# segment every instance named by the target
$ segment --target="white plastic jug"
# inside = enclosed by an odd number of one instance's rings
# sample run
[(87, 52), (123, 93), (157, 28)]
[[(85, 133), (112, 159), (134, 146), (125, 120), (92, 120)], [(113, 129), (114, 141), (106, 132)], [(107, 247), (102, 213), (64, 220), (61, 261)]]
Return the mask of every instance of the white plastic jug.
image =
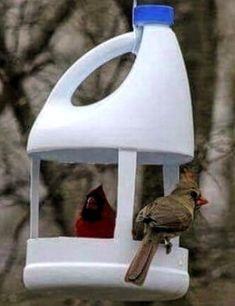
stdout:
[[(183, 58), (175, 35), (169, 26), (172, 22), (171, 12), (169, 8), (149, 5), (143, 5), (136, 8), (134, 23), (138, 27), (138, 31), (121, 35), (102, 44), (89, 52), (76, 62), (62, 77), (53, 90), (31, 131), (28, 144), (29, 155), (39, 153), (43, 158), (68, 161), (91, 162), (117, 162), (117, 149), (124, 148), (138, 151), (138, 162), (144, 164), (148, 163), (159, 164), (180, 164), (188, 162), (193, 157), (193, 127), (191, 103), (188, 81)], [(128, 76), (117, 90), (100, 102), (87, 106), (73, 106), (71, 100), (73, 94), (85, 78), (97, 68), (106, 62), (122, 54), (136, 51), (136, 60)]]
[[(187, 270), (188, 250), (179, 247), (178, 240), (174, 241), (172, 252), (167, 256), (163, 246), (159, 246), (157, 255), (153, 260), (144, 285), (139, 287), (124, 282), (124, 277), (130, 262), (138, 248), (140, 242), (132, 240), (132, 223), (134, 203), (136, 164), (163, 164), (165, 194), (171, 192), (178, 180), (180, 164), (190, 161), (193, 156), (193, 128), (191, 102), (187, 77), (181, 52), (176, 37), (170, 27), (173, 22), (173, 11), (171, 7), (152, 5), (143, 5), (135, 7), (134, 16), (135, 31), (114, 38), (93, 49), (76, 62), (62, 77), (56, 85), (39, 115), (30, 133), (27, 150), (32, 160), (31, 177), (31, 236), (27, 244), (27, 260), (24, 272), (24, 283), (28, 289), (73, 289), (82, 298), (125, 300), (169, 300), (181, 297), (188, 290), (189, 278)], [(39, 190), (38, 192), (40, 163), (41, 159), (71, 162), (118, 163), (118, 199), (116, 224), (114, 239), (92, 239), (68, 237), (46, 238), (38, 238)], [(128, 76), (117, 90), (103, 100), (88, 106), (72, 106), (71, 97), (77, 88), (87, 76), (104, 63), (127, 52), (136, 53), (136, 60)]]

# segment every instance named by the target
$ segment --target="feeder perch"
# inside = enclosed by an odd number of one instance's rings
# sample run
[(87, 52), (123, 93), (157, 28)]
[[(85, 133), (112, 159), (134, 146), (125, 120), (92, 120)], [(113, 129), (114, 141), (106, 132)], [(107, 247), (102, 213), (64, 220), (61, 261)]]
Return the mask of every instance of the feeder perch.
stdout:
[[(27, 243), (27, 258), (24, 273), (24, 285), (30, 289), (64, 289), (73, 290), (81, 298), (124, 300), (170, 300), (178, 298), (186, 293), (189, 283), (189, 277), (187, 269), (188, 251), (179, 247), (178, 239), (174, 240), (171, 254), (166, 255), (164, 246), (160, 246), (151, 266), (144, 285), (140, 287), (124, 282), (124, 276), (140, 242), (132, 239), (132, 225), (134, 202), (136, 165), (163, 165), (164, 187), (165, 194), (170, 193), (179, 179), (179, 166), (190, 161), (193, 157), (193, 127), (191, 101), (187, 76), (183, 59), (177, 40), (170, 26), (173, 22), (173, 9), (167, 6), (151, 5), (141, 5), (134, 8), (134, 31), (114, 38), (98, 46), (86, 54), (69, 68), (55, 86), (32, 128), (29, 138), (27, 150), (32, 162), (31, 173), (31, 229), (30, 238)], [(118, 184), (117, 215), (114, 239), (92, 239), (69, 237), (39, 238), (38, 228), (39, 206), (39, 177), (41, 160), (50, 160), (69, 163), (93, 163), (118, 164)], [(137, 56), (130, 72), (119, 88), (103, 100), (88, 106), (73, 106), (71, 100), (72, 96), (81, 83), (96, 69), (112, 59), (131, 51)]]

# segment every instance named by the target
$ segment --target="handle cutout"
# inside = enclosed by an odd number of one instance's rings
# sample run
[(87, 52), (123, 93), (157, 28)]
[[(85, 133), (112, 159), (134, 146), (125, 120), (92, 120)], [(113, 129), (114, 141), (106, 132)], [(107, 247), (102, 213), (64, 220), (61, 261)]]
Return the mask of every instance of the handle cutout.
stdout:
[(83, 106), (92, 104), (97, 102), (108, 96), (118, 88), (126, 78), (132, 67), (135, 60), (135, 55), (131, 53), (127, 53), (112, 60), (106, 63), (89, 75), (78, 87), (74, 93), (72, 97), (72, 104), (75, 106)]

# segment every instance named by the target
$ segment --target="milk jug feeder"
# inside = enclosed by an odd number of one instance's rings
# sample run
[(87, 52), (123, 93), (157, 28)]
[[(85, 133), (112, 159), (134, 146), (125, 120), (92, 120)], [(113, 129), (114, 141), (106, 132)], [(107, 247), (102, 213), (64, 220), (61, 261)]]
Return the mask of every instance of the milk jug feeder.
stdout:
[[(133, 19), (134, 31), (111, 39), (94, 48), (78, 60), (68, 69), (55, 86), (34, 124), (29, 136), (27, 151), (31, 159), (31, 209), (30, 238), (27, 243), (27, 256), (24, 277), (25, 286), (30, 289), (72, 289), (81, 298), (124, 300), (170, 300), (178, 298), (186, 293), (189, 283), (189, 277), (187, 269), (188, 251), (180, 247), (176, 238), (173, 242), (172, 252), (166, 256), (165, 247), (160, 245), (143, 286), (137, 286), (124, 282), (124, 276), (140, 242), (132, 239), (132, 231), (136, 169), (137, 165), (163, 165), (164, 189), (165, 194), (170, 193), (178, 181), (179, 175), (179, 166), (192, 160), (194, 152), (192, 110), (188, 80), (182, 55), (175, 35), (171, 28), (174, 17), (173, 7), (157, 5), (139, 5), (134, 7)], [(116, 225), (114, 239), (92, 239), (72, 237), (40, 238), (38, 227), (39, 207), (39, 177), (41, 160), (51, 160), (69, 163), (101, 163), (118, 165), (118, 192)], [(87, 106), (74, 106), (71, 101), (72, 96), (81, 83), (96, 69), (112, 59), (129, 52), (136, 54), (135, 61), (127, 77), (117, 90), (97, 103)]]

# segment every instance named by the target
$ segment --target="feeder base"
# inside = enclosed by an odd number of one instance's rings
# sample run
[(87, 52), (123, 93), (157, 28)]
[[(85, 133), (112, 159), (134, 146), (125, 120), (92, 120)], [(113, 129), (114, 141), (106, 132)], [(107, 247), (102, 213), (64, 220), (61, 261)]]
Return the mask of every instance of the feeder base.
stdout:
[(76, 294), (79, 298), (96, 300), (105, 299), (124, 301), (147, 301), (156, 300), (160, 301), (177, 299), (185, 294), (189, 285), (189, 277), (187, 269), (188, 250), (174, 246), (170, 254), (166, 255), (165, 247), (160, 244), (157, 254), (154, 258), (145, 282), (143, 286), (137, 286), (124, 282), (124, 277), (130, 262), (138, 248), (140, 241), (120, 241), (112, 239), (96, 239), (74, 238), (60, 237), (58, 238), (41, 238), (28, 240), (27, 249), (27, 262), (24, 271), (24, 282), (26, 287), (33, 290), (52, 289), (63, 289)]

